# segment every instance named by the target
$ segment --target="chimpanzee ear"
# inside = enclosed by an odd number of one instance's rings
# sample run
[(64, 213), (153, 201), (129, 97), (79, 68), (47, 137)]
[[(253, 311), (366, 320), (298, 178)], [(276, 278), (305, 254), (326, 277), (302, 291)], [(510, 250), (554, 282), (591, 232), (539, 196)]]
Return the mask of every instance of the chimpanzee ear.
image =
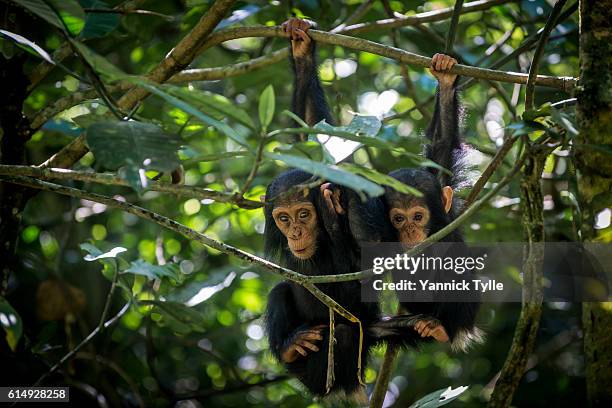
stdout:
[(259, 196), (260, 202), (265, 203), (266, 197), (265, 195), (261, 195), (260, 198)]
[(442, 188), (442, 198), (444, 209), (447, 214), (450, 210), (452, 206), (453, 196), (453, 191), (452, 187), (448, 186), (446, 186)]

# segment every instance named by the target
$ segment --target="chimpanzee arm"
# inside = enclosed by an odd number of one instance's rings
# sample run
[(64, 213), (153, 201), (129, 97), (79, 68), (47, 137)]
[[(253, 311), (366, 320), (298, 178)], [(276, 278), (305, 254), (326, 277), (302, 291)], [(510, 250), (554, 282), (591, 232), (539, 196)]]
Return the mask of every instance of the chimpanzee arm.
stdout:
[(473, 344), (482, 342), (483, 334), (481, 330), (475, 325), (475, 320), (480, 304), (479, 302), (447, 302), (445, 303), (439, 303), (435, 316), (441, 323), (445, 329), (450, 341), (451, 346), (453, 349), (465, 351)]
[(268, 302), (265, 317), (266, 329), (271, 352), (281, 362), (281, 355), (291, 339), (294, 332), (301, 324), (299, 319), (294, 297), (291, 290), (289, 282), (281, 282), (273, 288), (268, 297)]
[(316, 43), (311, 39), (308, 44), (309, 49), (302, 56), (294, 55), (292, 48), (290, 46), (291, 54), (290, 59), (294, 74), (294, 88), (292, 102), (292, 111), (305, 121), (308, 125), (312, 126), (325, 118), (327, 123), (334, 123), (319, 79), (316, 58)]
[[(426, 131), (426, 134), (430, 144), (426, 149), (426, 157), (441, 166), (451, 171), (454, 170), (456, 158), (455, 150), (461, 148), (461, 138), (459, 126), (460, 110), (460, 105), (458, 99), (458, 94), (456, 85), (458, 81), (456, 78), (451, 82), (445, 81), (440, 81), (436, 93), (436, 98), (435, 109), (430, 123)], [(452, 185), (452, 176), (444, 173), (439, 176), (442, 186)], [(438, 75), (444, 75), (442, 70)]]

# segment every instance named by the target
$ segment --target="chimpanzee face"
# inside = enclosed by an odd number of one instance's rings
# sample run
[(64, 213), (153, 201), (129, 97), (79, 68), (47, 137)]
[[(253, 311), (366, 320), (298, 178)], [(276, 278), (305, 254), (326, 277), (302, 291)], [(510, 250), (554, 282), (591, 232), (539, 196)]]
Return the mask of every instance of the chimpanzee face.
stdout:
[[(400, 194), (390, 203), (389, 218), (392, 225), (397, 232), (398, 239), (405, 247), (410, 247), (423, 241), (430, 235), (430, 228), (432, 217), (441, 216), (441, 214), (432, 213), (425, 199), (406, 196)], [(450, 211), (452, 204), (453, 191), (451, 187), (446, 186), (441, 189), (441, 206), (436, 206), (438, 212), (444, 211), (444, 215)]]
[(300, 201), (277, 206), (273, 209), (272, 214), (275, 223), (278, 228), (287, 239), (288, 245), (291, 252), (296, 258), (303, 260), (311, 258), (316, 253), (319, 229), (315, 207), (311, 202), (306, 201), (302, 202)]
[(389, 213), (390, 220), (392, 225), (397, 232), (399, 241), (406, 246), (411, 246), (424, 240), (429, 234), (429, 228), (430, 212), (425, 203), (418, 200), (407, 201), (409, 202), (394, 203)]

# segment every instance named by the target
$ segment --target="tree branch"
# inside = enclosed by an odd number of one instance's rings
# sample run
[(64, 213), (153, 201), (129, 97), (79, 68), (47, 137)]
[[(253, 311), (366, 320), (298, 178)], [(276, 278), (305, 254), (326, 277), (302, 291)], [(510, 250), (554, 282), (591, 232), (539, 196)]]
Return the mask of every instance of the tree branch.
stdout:
[[(237, 0), (216, 0), (196, 25), (151, 72), (146, 76), (147, 80), (159, 83), (164, 82), (187, 66), (195, 57), (198, 44), (205, 40)], [(70, 167), (88, 151), (83, 135), (78, 137), (41, 165), (43, 167)], [(132, 88), (117, 101), (118, 109), (129, 111), (149, 93), (142, 88)]]
[(456, 0), (453, 11), (450, 24), (447, 35), (445, 47), (445, 53), (449, 54), (453, 52), (454, 45), (456, 34), (458, 28), (459, 18), (462, 11), (463, 4), (463, 0)]
[[(370, 53), (396, 60), (403, 63), (420, 67), (429, 67), (431, 58), (423, 56), (360, 38), (316, 30), (309, 30), (309, 35), (318, 42)], [(251, 37), (276, 37), (287, 38), (287, 34), (279, 27), (253, 26), (249, 27), (242, 27), (222, 29), (212, 34), (202, 46), (202, 50), (229, 40)], [(457, 64), (449, 72), (468, 77), (511, 83), (526, 84), (529, 75), (515, 72), (508, 72)], [(569, 92), (574, 88), (577, 79), (572, 77), (555, 77), (539, 75), (536, 79), (536, 85), (551, 87)]]
[(544, 48), (548, 38), (555, 26), (563, 8), (567, 0), (558, 0), (554, 6), (552, 11), (539, 38), (538, 44), (534, 53), (530, 67), (525, 93), (525, 110), (530, 110), (533, 108), (535, 91), (536, 79), (539, 66), (540, 60), (544, 52)]
[[(91, 172), (67, 170), (62, 168), (43, 168), (32, 166), (0, 165), (0, 175), (15, 176), (25, 176), (32, 177), (43, 180), (65, 180), (89, 182), (107, 185), (121, 186), (130, 187), (129, 183), (124, 179), (113, 173), (95, 173)], [(253, 200), (249, 200), (231, 193), (226, 193), (195, 186), (180, 185), (158, 182), (150, 180), (147, 188), (152, 191), (156, 191), (173, 194), (186, 197), (195, 198), (199, 200), (208, 199), (219, 202), (233, 204), (241, 208), (248, 209), (254, 209), (262, 207), (263, 203)]]
[(540, 182), (545, 160), (551, 149), (545, 148), (536, 151), (529, 152), (529, 158), (524, 170), (521, 185), (521, 198), (522, 220), (528, 245), (524, 254), (523, 269), (523, 284), (521, 313), (515, 331), (511, 347), (487, 407), (509, 407), (520, 380), (523, 376), (529, 355), (532, 353), (538, 329), (542, 308), (542, 270), (544, 255), (544, 250), (542, 244), (545, 238), (544, 231), (543, 200)]

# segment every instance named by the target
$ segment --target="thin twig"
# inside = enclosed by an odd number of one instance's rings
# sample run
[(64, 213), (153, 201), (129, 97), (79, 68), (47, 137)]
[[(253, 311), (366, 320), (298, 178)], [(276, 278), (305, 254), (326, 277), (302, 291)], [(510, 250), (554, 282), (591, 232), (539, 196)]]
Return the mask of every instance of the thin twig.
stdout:
[(256, 176), (262, 161), (263, 152), (266, 141), (265, 135), (261, 135), (260, 140), (253, 165), (242, 188), (238, 194), (236, 199), (243, 199), (253, 181)]
[(450, 54), (453, 52), (455, 39), (458, 28), (459, 18), (462, 10), (463, 4), (463, 0), (456, 0), (455, 3), (452, 16), (446, 39), (445, 50), (445, 54)]
[(550, 34), (555, 26), (563, 8), (567, 0), (558, 0), (554, 6), (552, 11), (539, 38), (538, 44), (534, 53), (530, 67), (525, 93), (525, 110), (530, 110), (533, 108), (535, 91), (536, 79), (539, 67), (540, 60), (544, 52), (545, 45)]
[(331, 390), (335, 381), (335, 364), (334, 349), (336, 341), (335, 340), (335, 312), (331, 309), (329, 309), (329, 328), (328, 349), (327, 364), (326, 387), (326, 394), (328, 394)]

